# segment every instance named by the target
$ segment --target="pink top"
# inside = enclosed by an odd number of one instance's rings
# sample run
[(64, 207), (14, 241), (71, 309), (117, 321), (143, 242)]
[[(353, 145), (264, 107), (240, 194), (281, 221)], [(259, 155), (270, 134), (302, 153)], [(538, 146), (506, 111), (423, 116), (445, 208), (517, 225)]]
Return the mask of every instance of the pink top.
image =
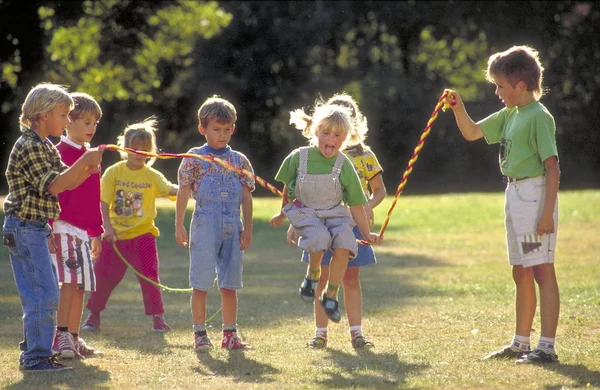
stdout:
[[(72, 190), (67, 190), (59, 194), (59, 198), (60, 210), (59, 219), (81, 229), (86, 230), (90, 238), (97, 237), (101, 235), (104, 231), (102, 225), (103, 222), (100, 205), (100, 173), (96, 173), (91, 175), (82, 183), (76, 188)], [(87, 148), (84, 146), (78, 145), (63, 136), (60, 142), (56, 147), (61, 155), (61, 159), (66, 165), (71, 166), (86, 152)]]

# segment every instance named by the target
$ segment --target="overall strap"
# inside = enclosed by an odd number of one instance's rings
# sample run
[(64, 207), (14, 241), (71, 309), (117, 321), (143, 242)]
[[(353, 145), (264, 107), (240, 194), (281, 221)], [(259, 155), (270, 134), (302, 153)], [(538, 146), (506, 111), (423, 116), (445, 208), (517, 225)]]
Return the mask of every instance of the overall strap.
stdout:
[(298, 171), (299, 174), (305, 174), (307, 173), (308, 163), (308, 152), (310, 147), (301, 147), (300, 149), (299, 147), (300, 159)]
[(338, 155), (336, 161), (332, 170), (332, 175), (336, 176), (334, 177), (338, 177), (341, 173), (343, 163), (345, 158), (343, 154), (343, 153), (338, 151)]

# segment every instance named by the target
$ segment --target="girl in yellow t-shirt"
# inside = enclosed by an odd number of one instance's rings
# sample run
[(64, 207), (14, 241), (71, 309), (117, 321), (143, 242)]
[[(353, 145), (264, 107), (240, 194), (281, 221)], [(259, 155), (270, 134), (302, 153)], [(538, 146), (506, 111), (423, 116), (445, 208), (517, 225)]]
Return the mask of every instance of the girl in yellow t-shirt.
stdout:
[[(157, 214), (155, 203), (156, 197), (163, 196), (175, 197), (177, 193), (177, 186), (166, 179), (164, 175), (151, 166), (155, 159), (150, 159), (141, 155), (122, 153), (123, 160), (107, 168), (101, 179), (101, 206), (104, 231), (101, 254), (94, 265), (97, 285), (95, 291), (91, 293), (87, 305), (90, 313), (82, 329), (91, 330), (98, 330), (100, 326), (100, 312), (104, 310), (112, 292), (123, 278), (127, 270), (127, 266), (118, 256), (113, 247), (114, 242), (119, 251), (137, 271), (159, 284), (159, 261), (156, 242), (159, 231), (154, 222)], [(156, 141), (157, 121), (151, 117), (142, 122), (128, 126), (118, 140), (118, 146), (153, 153), (157, 151)], [(142, 292), (145, 314), (153, 317), (153, 331), (160, 332), (171, 331), (170, 327), (163, 318), (164, 306), (160, 288), (138, 277)]]

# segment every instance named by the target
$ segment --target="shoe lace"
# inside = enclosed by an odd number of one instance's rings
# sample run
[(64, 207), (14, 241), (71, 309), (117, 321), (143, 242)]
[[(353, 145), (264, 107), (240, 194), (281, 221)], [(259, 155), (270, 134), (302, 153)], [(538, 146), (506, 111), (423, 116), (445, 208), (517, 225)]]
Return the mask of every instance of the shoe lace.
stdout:
[(75, 351), (75, 344), (73, 338), (73, 336), (68, 332), (60, 332), (58, 336), (58, 346), (60, 351), (68, 349)]

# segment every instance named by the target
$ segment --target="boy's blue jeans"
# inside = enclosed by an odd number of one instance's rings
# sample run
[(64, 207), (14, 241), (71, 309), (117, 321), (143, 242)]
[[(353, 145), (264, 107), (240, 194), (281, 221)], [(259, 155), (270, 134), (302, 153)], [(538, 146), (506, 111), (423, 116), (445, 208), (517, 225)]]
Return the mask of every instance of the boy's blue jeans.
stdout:
[(16, 215), (7, 215), (4, 222), (4, 244), (10, 252), (10, 258), (16, 284), (23, 310), (23, 319), (24, 339), (20, 344), (21, 354), (20, 359), (26, 368), (38, 364), (41, 360), (52, 356), (52, 350), (55, 322), (55, 313), (57, 309), (59, 297), (59, 291), (56, 270), (51, 260), (47, 242), (47, 238), (51, 233), (51, 228), (46, 222), (21, 220)]

